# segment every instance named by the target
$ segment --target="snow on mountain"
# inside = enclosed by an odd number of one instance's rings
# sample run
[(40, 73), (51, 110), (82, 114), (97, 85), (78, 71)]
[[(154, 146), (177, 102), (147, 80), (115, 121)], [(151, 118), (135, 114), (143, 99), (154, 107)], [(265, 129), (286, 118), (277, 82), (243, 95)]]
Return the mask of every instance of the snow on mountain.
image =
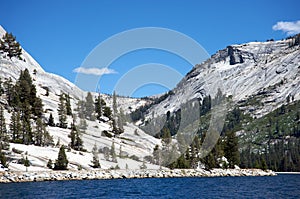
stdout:
[[(141, 166), (143, 158), (152, 154), (152, 150), (156, 144), (160, 144), (161, 141), (146, 134), (141, 130), (129, 124), (125, 128), (125, 132), (118, 137), (110, 138), (101, 135), (102, 131), (111, 131), (111, 125), (105, 122), (91, 121), (87, 121), (87, 129), (82, 136), (84, 147), (89, 152), (85, 153), (80, 153), (75, 151), (67, 152), (70, 163), (69, 168), (76, 168), (80, 165), (84, 168), (90, 168), (92, 157), (91, 151), (95, 143), (99, 149), (106, 147), (110, 148), (113, 142), (115, 143), (116, 153), (119, 154), (120, 147), (129, 156), (136, 155), (140, 161), (133, 160), (128, 158), (122, 159), (118, 157), (118, 163), (109, 162), (104, 159), (103, 154), (99, 154), (102, 168), (116, 167), (117, 163), (120, 168), (125, 169), (126, 163), (130, 169), (137, 169)], [(58, 75), (45, 72), (41, 66), (23, 49), (21, 56), (23, 60), (15, 58), (10, 59), (4, 56), (0, 55), (0, 76), (3, 81), (10, 77), (14, 83), (19, 76), (21, 70), (28, 69), (35, 85), (37, 90), (37, 95), (43, 100), (45, 115), (46, 120), (52, 112), (55, 122), (58, 122), (58, 110), (59, 96), (62, 92), (70, 95), (72, 108), (75, 109), (78, 101), (84, 99), (88, 94), (69, 81)], [(13, 160), (10, 164), (10, 169), (15, 170), (23, 170), (25, 167), (16, 163), (17, 159), (24, 157), (26, 152), (28, 158), (33, 165), (30, 170), (40, 170), (47, 169), (46, 166), (48, 159), (52, 159), (53, 162), (56, 159), (59, 148), (55, 147), (39, 147), (31, 145), (28, 146), (20, 144), (15, 144), (11, 143), (10, 147), (22, 151), (22, 155), (12, 152), (10, 156)], [(60, 142), (60, 144), (68, 145), (70, 141), (69, 134), (71, 129), (64, 129), (56, 127), (46, 127), (50, 134), (54, 139), (54, 143)], [(116, 100), (120, 109), (121, 108), (127, 113), (146, 103), (146, 100), (121, 97)], [(112, 107), (112, 96), (101, 94), (102, 99), (104, 99), (108, 106)], [(10, 113), (5, 109), (6, 124), (10, 122)], [(5, 30), (0, 26), (0, 38), (5, 34)], [(157, 165), (146, 164), (148, 168), (158, 168)], [(68, 115), (68, 125), (71, 126), (72, 118)], [(91, 94), (95, 97), (99, 95), (96, 93)], [(46, 95), (47, 88), (49, 91), (49, 96)], [(1, 99), (1, 103), (5, 103), (5, 100)], [(134, 133), (135, 131), (139, 134)]]
[(296, 101), (300, 99), (300, 53), (299, 46), (289, 47), (290, 39), (289, 40), (262, 42), (254, 42), (238, 45), (233, 45), (219, 51), (204, 63), (196, 65), (182, 80), (173, 91), (174, 95), (170, 95), (164, 101), (152, 107), (149, 112), (148, 117), (152, 115), (160, 115), (165, 114), (169, 111), (173, 111), (179, 109), (181, 104), (189, 100), (197, 98), (201, 99), (206, 95), (210, 95), (214, 96), (218, 87), (228, 96), (231, 96), (234, 103), (240, 102), (247, 99), (252, 96), (265, 93), (264, 97), (260, 99), (263, 106), (259, 108), (255, 107), (246, 107), (253, 109), (252, 112), (256, 117), (260, 117), (265, 114), (278, 107), (286, 101), (287, 96), (293, 97)]

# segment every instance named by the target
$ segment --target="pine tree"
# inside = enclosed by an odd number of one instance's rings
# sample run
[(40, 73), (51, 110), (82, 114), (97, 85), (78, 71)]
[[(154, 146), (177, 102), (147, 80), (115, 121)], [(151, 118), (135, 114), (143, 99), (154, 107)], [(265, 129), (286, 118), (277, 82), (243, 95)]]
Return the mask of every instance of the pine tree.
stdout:
[(30, 114), (27, 112), (30, 112), (28, 107), (28, 105), (25, 105), (24, 108), (21, 113), (21, 143), (28, 145), (32, 143), (32, 138), (33, 138), (31, 125), (30, 118)]
[(38, 97), (37, 96), (34, 102), (34, 103), (33, 107), (32, 105), (33, 113), (37, 118), (41, 118), (43, 113), (43, 105), (42, 100)]
[(21, 129), (20, 116), (20, 112), (18, 111), (14, 111), (14, 109), (11, 115), (10, 124), (10, 126), (9, 124), (12, 140), (12, 142), (21, 142)]
[(229, 167), (232, 168), (234, 168), (234, 165), (239, 165), (240, 161), (240, 157), (238, 147), (238, 139), (234, 132), (232, 131), (230, 131), (226, 133), (226, 139), (224, 149), (225, 156), (227, 159), (229, 163)]
[(125, 115), (123, 110), (121, 107), (120, 109), (117, 120), (118, 124), (118, 128), (119, 134), (123, 133), (124, 131), (124, 126), (126, 123)]
[(85, 102), (81, 100), (79, 100), (77, 104), (77, 108), (78, 116), (80, 119), (85, 119), (86, 118), (85, 115)]
[(100, 94), (99, 94), (95, 101), (95, 107), (96, 117), (99, 121), (103, 113), (103, 110), (106, 105), (105, 101), (101, 98)]
[(118, 112), (117, 105), (117, 100), (116, 93), (114, 90), (113, 95), (113, 113), (116, 118)]
[(112, 160), (112, 162), (117, 162), (117, 156), (115, 150), (115, 145), (113, 141), (112, 143), (112, 147), (111, 145), (110, 153)]
[(16, 41), (16, 37), (11, 34), (13, 33), (5, 33), (5, 36), (4, 34), (1, 41), (0, 39), (0, 53), (1, 51), (8, 54), (6, 55), (11, 59), (12, 57), (16, 57), (21, 60), (22, 50), (19, 43)]
[(64, 93), (61, 93), (59, 97), (58, 111), (59, 119), (59, 127), (62, 128), (67, 128), (67, 124), (66, 120), (67, 122), (66, 111), (65, 100)]
[(102, 167), (100, 165), (98, 153), (98, 149), (96, 143), (95, 143), (93, 148), (92, 151), (93, 156), (92, 165), (93, 163), (92, 167), (94, 168), (98, 168)]
[(48, 120), (48, 125), (51, 126), (55, 126), (55, 124), (54, 119), (52, 114), (51, 112)]
[(3, 84), (4, 92), (5, 92), (7, 97), (7, 101), (10, 106), (12, 106), (13, 98), (15, 91), (14, 86), (13, 86), (11, 77), (9, 77), (6, 81), (5, 80)]
[(35, 137), (34, 141), (36, 142), (34, 144), (38, 146), (46, 146), (53, 145), (53, 139), (50, 135), (46, 129), (45, 125), (41, 119), (39, 117), (36, 121)]
[(71, 139), (70, 143), (70, 147), (72, 148), (76, 147), (75, 146), (76, 139), (75, 141), (76, 137), (76, 127), (74, 123), (74, 121), (71, 125), (71, 131), (68, 137)]
[(81, 138), (80, 132), (77, 126), (76, 125), (76, 119), (74, 114), (73, 119), (73, 121), (71, 125), (71, 131), (69, 136), (71, 139), (70, 144), (71, 148), (73, 148), (75, 150), (82, 151), (83, 149), (83, 142)]
[(0, 107), (0, 149), (5, 149), (5, 150), (9, 148), (7, 132), (6, 124), (4, 116), (4, 109), (1, 105)]
[(53, 138), (46, 129), (46, 126), (43, 122), (42, 132), (43, 130), (43, 146), (54, 146), (54, 142)]
[(43, 144), (43, 124), (41, 119), (39, 117), (36, 122), (35, 137), (34, 141), (36, 142), (34, 144), (38, 146), (42, 146)]
[(93, 114), (95, 109), (94, 104), (93, 98), (91, 93), (89, 92), (88, 91), (86, 98), (85, 106), (86, 118), (93, 121), (95, 119)]
[(56, 161), (55, 162), (54, 170), (67, 170), (68, 162), (67, 155), (66, 157), (65, 148), (63, 144), (60, 148), (58, 155), (58, 157)]
[(11, 106), (13, 106), (15, 111), (20, 111), (21, 128), (21, 132), (20, 141), (18, 137), (16, 142), (20, 142), (24, 144), (33, 144), (33, 133), (31, 127), (31, 119), (41, 118), (43, 113), (43, 107), (42, 100), (36, 96), (36, 89), (28, 70), (28, 69), (23, 70), (25, 71), (21, 71), (19, 78), (16, 83), (11, 90), (11, 86), (9, 81), (6, 86), (10, 93), (10, 98), (9, 102)]
[(65, 95), (66, 105), (66, 114), (70, 116), (72, 115), (72, 111), (70, 99), (70, 95), (68, 94)]
[(104, 116), (110, 119), (112, 118), (112, 112), (110, 108), (110, 107), (105, 106), (103, 112), (103, 116)]
[(111, 150), (107, 147), (104, 147), (102, 150), (104, 157), (106, 161), (109, 161), (110, 151)]
[(53, 169), (53, 164), (51, 159), (49, 159), (47, 163), (47, 167), (50, 169)]
[(123, 156), (122, 145), (120, 145), (119, 150), (119, 157), (122, 158), (123, 158)]
[(27, 155), (24, 161), (24, 165), (26, 168), (26, 173), (28, 169), (28, 168), (30, 165), (30, 160), (29, 162)]
[(7, 158), (1, 148), (0, 149), (0, 162), (4, 167), (8, 167), (7, 160)]

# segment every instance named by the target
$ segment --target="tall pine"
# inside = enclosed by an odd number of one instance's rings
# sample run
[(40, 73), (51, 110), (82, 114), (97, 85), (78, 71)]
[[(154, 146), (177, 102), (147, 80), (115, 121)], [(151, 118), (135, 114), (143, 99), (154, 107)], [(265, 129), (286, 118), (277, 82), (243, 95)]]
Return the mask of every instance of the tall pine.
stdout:
[(89, 92), (88, 92), (86, 97), (85, 108), (86, 119), (94, 121), (93, 120), (95, 119), (93, 114), (95, 109), (94, 106), (94, 101), (91, 93)]
[(224, 147), (224, 152), (225, 156), (227, 159), (229, 163), (229, 167), (232, 168), (234, 168), (234, 165), (239, 165), (240, 163), (240, 156), (238, 148), (238, 138), (233, 131), (228, 131), (226, 134), (226, 139)]
[(7, 150), (9, 148), (7, 132), (6, 124), (4, 116), (4, 109), (1, 105), (0, 107), (0, 149), (4, 149)]
[(67, 128), (67, 118), (66, 114), (67, 114), (65, 103), (65, 100), (64, 93), (61, 93), (59, 97), (58, 111), (59, 119), (59, 127), (62, 128)]

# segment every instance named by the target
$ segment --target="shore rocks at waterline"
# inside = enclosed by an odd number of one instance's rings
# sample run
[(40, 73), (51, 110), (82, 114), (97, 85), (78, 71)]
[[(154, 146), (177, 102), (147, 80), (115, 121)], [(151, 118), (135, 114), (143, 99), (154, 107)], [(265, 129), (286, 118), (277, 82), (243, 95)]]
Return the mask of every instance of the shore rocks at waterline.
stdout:
[(258, 169), (214, 169), (210, 170), (198, 169), (176, 169), (172, 170), (90, 170), (74, 171), (70, 170), (66, 171), (58, 171), (24, 172), (17, 171), (5, 172), (0, 172), (0, 183), (19, 182), (46, 181), (71, 180), (81, 180), (104, 179), (111, 179), (134, 178), (163, 178), (186, 177), (214, 177), (237, 176), (272, 176), (276, 175), (275, 172), (269, 170), (265, 171)]

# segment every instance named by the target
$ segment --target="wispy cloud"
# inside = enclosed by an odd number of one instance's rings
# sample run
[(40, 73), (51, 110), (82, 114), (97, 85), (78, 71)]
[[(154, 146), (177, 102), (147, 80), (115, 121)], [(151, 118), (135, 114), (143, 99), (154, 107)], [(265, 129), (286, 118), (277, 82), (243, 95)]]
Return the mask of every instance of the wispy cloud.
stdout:
[(117, 72), (115, 70), (106, 68), (90, 68), (78, 67), (73, 70), (73, 72), (78, 73), (92, 75), (101, 76), (107, 74), (105, 75), (110, 74), (116, 74)]
[(277, 31), (278, 30), (280, 30), (284, 32), (288, 35), (292, 35), (295, 34), (300, 33), (300, 19), (299, 21), (293, 22), (277, 22), (272, 28)]

